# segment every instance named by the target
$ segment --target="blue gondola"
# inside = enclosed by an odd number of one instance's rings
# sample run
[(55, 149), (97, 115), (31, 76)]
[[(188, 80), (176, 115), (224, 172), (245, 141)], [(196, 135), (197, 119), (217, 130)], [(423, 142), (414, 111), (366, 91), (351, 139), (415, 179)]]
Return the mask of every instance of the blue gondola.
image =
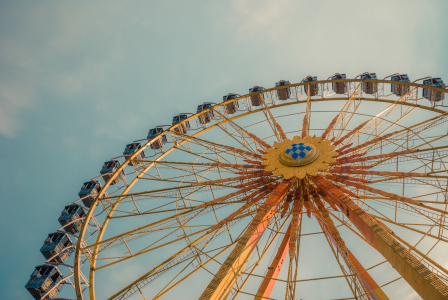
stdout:
[[(189, 121), (185, 121), (187, 122), (184, 122), (180, 125), (175, 128), (174, 127), (174, 131), (183, 134), (187, 133), (190, 128), (190, 124)], [(180, 122), (188, 118), (189, 117), (185, 114), (180, 114), (178, 115), (173, 117), (172, 125), (178, 124)]]
[(86, 197), (85, 198), (81, 200), (85, 206), (85, 207), (90, 208), (90, 207), (95, 199), (102, 188), (102, 184), (98, 181), (92, 180), (91, 181), (85, 182), (82, 187), (79, 193), (78, 194), (80, 198)]
[[(261, 102), (260, 95), (262, 96), (261, 92), (260, 94), (256, 94), (251, 96), (250, 95), (251, 102), (253, 106), (260, 106), (261, 104)], [(257, 86), (255, 86), (249, 89), (249, 93), (254, 93), (262, 91), (266, 88), (258, 86)]]
[[(209, 111), (200, 115), (199, 116), (198, 118), (200, 123), (202, 124), (206, 124), (210, 122), (214, 117), (213, 110), (209, 110)], [(211, 103), (204, 103), (200, 105), (198, 105), (197, 109), (197, 113), (199, 113), (207, 109), (212, 107), (214, 105)]]
[(161, 127), (155, 127), (157, 128), (150, 129), (148, 133), (147, 139), (152, 141), (150, 145), (151, 149), (159, 149), (163, 147), (163, 146), (167, 141), (167, 139), (165, 135), (161, 136), (158, 136), (163, 132), (163, 128)]
[[(403, 85), (399, 84), (391, 84), (391, 92), (398, 96), (403, 96), (407, 93), (409, 92), (410, 86)], [(400, 75), (398, 74), (391, 77), (391, 81), (408, 82), (410, 82), (410, 80), (407, 74), (402, 74)]]
[[(332, 83), (332, 87), (333, 91), (337, 94), (343, 94), (347, 93), (347, 82), (339, 82), (335, 83)], [(346, 79), (346, 74), (335, 73), (332, 77), (331, 75), (331, 80), (335, 80)]]
[(67, 234), (60, 232), (57, 232), (49, 234), (40, 250), (44, 257), (48, 260), (52, 258), (49, 262), (60, 263), (64, 263), (73, 251), (73, 244), (71, 240)]
[[(279, 100), (286, 100), (290, 97), (291, 93), (290, 88), (283, 88), (277, 90), (277, 93)], [(275, 87), (287, 86), (290, 85), (290, 82), (285, 80), (281, 80), (275, 84)]]
[[(233, 114), (237, 111), (239, 106), (238, 101), (234, 101), (225, 105), (225, 108), (228, 114)], [(223, 96), (223, 102), (224, 102), (240, 97), (240, 95), (232, 93), (226, 94), (228, 95)]]
[(65, 207), (60, 216), (58, 220), (61, 225), (66, 227), (62, 228), (67, 232), (74, 234), (78, 232), (79, 232), (84, 221), (85, 213), (84, 209), (79, 205), (77, 204), (74, 204), (66, 206)]
[[(377, 92), (377, 83), (375, 82), (363, 82), (362, 85), (363, 92), (367, 94), (376, 94)], [(367, 72), (361, 75), (361, 79), (377, 79), (376, 73), (367, 73)]]
[[(111, 160), (105, 162), (100, 172), (103, 178), (105, 183), (109, 181), (109, 180), (115, 172), (121, 165), (119, 161), (117, 160)], [(110, 185), (114, 185), (118, 183), (121, 180), (125, 180), (125, 175), (123, 169), (113, 180), (110, 184)]]
[[(124, 157), (127, 159), (128, 159), (137, 151), (142, 147), (140, 143), (136, 142), (133, 142), (133, 143), (126, 145), (125, 149), (123, 153)], [(146, 156), (143, 150), (138, 155), (133, 158), (136, 160), (140, 160), (145, 158)], [(134, 164), (131, 160), (128, 165), (133, 166)]]
[(56, 266), (48, 265), (38, 265), (35, 269), (25, 287), (32, 295), (36, 299), (40, 299), (47, 293), (51, 290), (51, 291), (44, 299), (53, 299), (61, 289), (63, 286), (63, 284), (58, 284), (63, 278), (62, 274)]
[[(310, 96), (314, 96), (318, 94), (319, 90), (319, 86), (316, 84), (310, 84), (310, 90), (309, 94)], [(315, 76), (311, 76), (309, 75), (302, 80), (302, 82), (307, 83), (314, 82), (312, 81), (317, 81), (317, 77)], [(308, 95), (308, 85), (304, 85), (304, 89), (306, 94)]]
[[(426, 89), (424, 87), (423, 92), (423, 97), (429, 100), (433, 103), (440, 101), (444, 99), (445, 93), (443, 92)], [(423, 85), (431, 86), (441, 88), (446, 88), (446, 86), (443, 82), (441, 78), (431, 78), (423, 81)]]

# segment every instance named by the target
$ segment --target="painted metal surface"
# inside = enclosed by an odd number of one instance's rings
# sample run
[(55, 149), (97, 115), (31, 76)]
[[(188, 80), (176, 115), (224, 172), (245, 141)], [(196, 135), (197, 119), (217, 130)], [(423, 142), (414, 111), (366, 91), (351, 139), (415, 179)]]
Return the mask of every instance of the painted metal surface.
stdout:
[[(252, 111), (252, 112), (236, 116), (237, 117), (231, 118), (234, 119), (244, 116), (242, 115), (248, 115), (251, 113), (255, 112), (257, 111)], [(325, 100), (319, 99), (315, 99), (313, 100), (322, 101), (326, 101), (330, 99), (323, 99)], [(143, 147), (142, 146), (142, 150), (150, 145), (150, 142)], [(286, 105), (291, 105), (291, 103), (284, 103), (285, 106)], [(340, 81), (343, 82), (350, 82), (350, 80), (345, 80), (347, 81)], [(111, 213), (113, 212), (114, 208), (112, 208), (110, 212)], [(239, 99), (232, 99), (232, 101), (236, 101)], [(382, 101), (380, 100), (373, 100), (373, 99), (370, 101)], [(125, 194), (126, 193), (128, 189), (127, 188), (123, 194)], [(151, 167), (149, 164), (148, 169)], [(284, 104), (280, 104), (279, 107), (282, 105)], [(262, 109), (264, 112), (265, 110), (264, 108), (264, 110)], [(82, 298), (82, 294), (80, 297)], [(224, 122), (226, 121), (221, 121)], [(163, 154), (162, 157), (164, 156)], [(131, 159), (133, 158), (128, 158)], [(76, 280), (76, 275), (75, 278)], [(78, 281), (79, 283), (79, 278)], [(93, 290), (93, 285), (92, 288)], [(379, 80), (378, 82), (380, 82)], [(413, 86), (415, 86), (414, 84)], [(274, 88), (273, 90), (275, 90)], [(342, 97), (341, 99), (343, 99)], [(300, 103), (299, 101), (298, 103)], [(216, 126), (215, 124), (214, 126)], [(122, 169), (121, 167), (120, 169)], [(272, 110), (272, 107), (271, 108)], [(107, 223), (106, 224), (107, 226)], [(105, 230), (105, 227), (104, 228)], [(103, 232), (103, 229), (102, 230)], [(92, 297), (92, 294), (91, 295)]]
[(322, 177), (318, 177), (312, 180), (326, 195), (337, 203), (341, 209), (351, 222), (373, 246), (377, 251), (381, 253), (384, 257), (408, 283), (423, 299), (444, 299), (448, 298), (448, 286), (435, 275), (408, 250), (399, 243), (384, 229), (382, 225), (349, 198), (343, 194), (333, 185)]
[(373, 300), (390, 300), (387, 296), (361, 264), (352, 253), (349, 249), (348, 251), (348, 255), (360, 276), (363, 283), (366, 288), (369, 295)]
[(290, 225), (287, 230), (278, 249), (274, 258), (267, 271), (259, 289), (256, 295), (255, 300), (268, 299), (273, 289), (279, 274), (283, 266), (285, 258), (288, 253), (289, 246), (291, 225)]
[(271, 219), (274, 215), (281, 201), (285, 196), (295, 179), (285, 180), (281, 183), (277, 187), (260, 208), (258, 212), (251, 222), (240, 240), (221, 267), (205, 290), (199, 299), (202, 300), (210, 299), (217, 300), (222, 300), (226, 299), (236, 281), (240, 275), (244, 266), (245, 266), (267, 227)]

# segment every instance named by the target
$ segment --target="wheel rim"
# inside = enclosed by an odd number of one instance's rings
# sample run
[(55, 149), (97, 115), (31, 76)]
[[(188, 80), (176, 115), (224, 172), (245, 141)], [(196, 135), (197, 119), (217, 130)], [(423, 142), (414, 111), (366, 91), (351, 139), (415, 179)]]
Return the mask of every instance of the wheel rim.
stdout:
[[(83, 238), (87, 225), (86, 225), (81, 232), (76, 252), (75, 275), (76, 285), (77, 291), (77, 295), (79, 299), (83, 299), (83, 296), (81, 292), (82, 288), (81, 286), (83, 281), (80, 270), (81, 270), (80, 265), (82, 253), (82, 249), (86, 250), (85, 249), (86, 245), (82, 245)], [(249, 112), (227, 119), (226, 120), (224, 116), (222, 124), (227, 124), (241, 118), (252, 115), (256, 113), (270, 113), (270, 111), (278, 108), (285, 107), (295, 104), (301, 104), (306, 106), (310, 105), (311, 101), (303, 100), (292, 103), (285, 103), (284, 105), (270, 106), (269, 105), (263, 109)], [(91, 285), (90, 290), (90, 298), (95, 300), (94, 281), (95, 271), (90, 271), (89, 281)], [(101, 227), (101, 230), (97, 237), (97, 244), (102, 242), (103, 235), (108, 225), (110, 219), (106, 219)], [(140, 179), (136, 177), (122, 192), (121, 197), (126, 197), (127, 194), (136, 183)], [(383, 103), (393, 103), (393, 101), (386, 99), (366, 99), (361, 96), (359, 98), (359, 102), (365, 101), (369, 101)], [(163, 154), (154, 159), (160, 161), (178, 148), (182, 145), (182, 143), (168, 150)], [(425, 110), (433, 112), (439, 114), (445, 114), (445, 112), (434, 108), (428, 107), (424, 107), (420, 106), (418, 110)], [(113, 217), (113, 213), (117, 208), (122, 198), (117, 197), (115, 201), (116, 201), (109, 211), (109, 215)], [(400, 107), (407, 107), (414, 108), (419, 104), (413, 103), (405, 103), (395, 103), (395, 106)], [(343, 100), (343, 99), (328, 98), (326, 99), (313, 99), (312, 104), (317, 103), (322, 101)], [(214, 125), (212, 128), (212, 125), (195, 136), (198, 137), (205, 133), (211, 129), (218, 128), (218, 125)], [(115, 172), (111, 179), (107, 182), (110, 183), (113, 178), (116, 177), (120, 170), (123, 169), (126, 164), (123, 164), (122, 168)], [(153, 163), (147, 166), (146, 170), (141, 173), (147, 173), (152, 167), (155, 168), (155, 164)], [(219, 114), (219, 109), (224, 107), (225, 103), (212, 108)], [(281, 228), (286, 228), (289, 222), (289, 215), (286, 219), (288, 222), (283, 222)], [(245, 96), (232, 100), (232, 102), (237, 101), (243, 99), (247, 99), (251, 96)], [(197, 119), (198, 115), (195, 115), (190, 118), (182, 122), (191, 121)], [(276, 89), (269, 89), (264, 93), (274, 93)], [(88, 217), (90, 218), (93, 214), (94, 208), (89, 211)], [(141, 148), (143, 150), (149, 147), (150, 143), (149, 142)], [(276, 136), (280, 135), (279, 131), (283, 129), (277, 129), (277, 132), (272, 136)], [(91, 265), (94, 266), (96, 261), (95, 254)], [(330, 119), (326, 121), (328, 122), (324, 122), (326, 127), (330, 123)], [(109, 186), (107, 183), (103, 189), (104, 192)], [(356, 85), (358, 83), (356, 81), (352, 81), (352, 84)], [(298, 88), (302, 87), (304, 85), (294, 85)], [(409, 85), (413, 87), (417, 87), (420, 85)], [(224, 115), (224, 110), (220, 113)], [(169, 134), (169, 132), (164, 132), (164, 134)], [(139, 153), (136, 153), (131, 159)], [(98, 202), (99, 198), (94, 201)], [(375, 81), (380, 83), (383, 81)], [(342, 133), (339, 137), (343, 136)], [(339, 82), (338, 80), (333, 82)], [(269, 116), (266, 118), (269, 120)], [(377, 176), (383, 176), (382, 174)], [(347, 143), (341, 144), (346, 145)], [(311, 114), (311, 119), (313, 117)], [(288, 132), (288, 137), (290, 134)], [(184, 141), (183, 143), (188, 143)], [(87, 222), (84, 223), (87, 224), (89, 223)], [(347, 98), (344, 100), (347, 101)], [(311, 112), (311, 109), (308, 110)], [(307, 114), (307, 111), (304, 112)], [(356, 188), (359, 189), (359, 186)], [(268, 123), (268, 121), (264, 121)], [(91, 207), (95, 207), (94, 205)], [(362, 294), (360, 297), (362, 298)]]

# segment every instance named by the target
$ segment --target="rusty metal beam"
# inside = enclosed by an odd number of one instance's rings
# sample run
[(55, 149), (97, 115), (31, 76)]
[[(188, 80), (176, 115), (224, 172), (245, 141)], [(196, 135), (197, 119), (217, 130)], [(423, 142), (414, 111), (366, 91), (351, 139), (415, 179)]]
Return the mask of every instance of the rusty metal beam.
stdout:
[[(346, 252), (340, 255), (347, 255), (348, 259), (359, 277), (367, 291), (367, 293), (371, 299), (376, 300), (390, 300), (387, 296), (378, 285), (353, 254), (348, 248), (345, 248)], [(336, 243), (334, 238), (330, 239), (337, 248), (338, 246)], [(316, 210), (315, 214), (320, 215), (320, 212)]]
[(423, 299), (448, 299), (448, 286), (441, 280), (409, 251), (398, 242), (375, 218), (366, 212), (348, 197), (341, 192), (332, 184), (321, 176), (311, 178), (321, 191), (338, 204), (342, 211), (348, 218), (351, 222), (371, 244), (377, 251), (381, 253), (390, 264), (408, 283)]
[(237, 244), (213, 278), (199, 299), (202, 300), (222, 300), (226, 299), (232, 288), (241, 274), (252, 253), (262, 236), (279, 206), (281, 201), (287, 193), (295, 180), (294, 176), (291, 180), (283, 180), (260, 208), (258, 212), (249, 225)]
[[(348, 272), (343, 268), (339, 261), (339, 259), (334, 251), (334, 253), (342, 272), (346, 275), (352, 274), (353, 276), (346, 277), (347, 282), (352, 290), (353, 294), (356, 299), (366, 299), (371, 298), (362, 278), (353, 262), (350, 259), (348, 254), (349, 250), (346, 245), (328, 212), (321, 200), (318, 197), (314, 199), (315, 209), (315, 216), (322, 229), (323, 233), (327, 236), (328, 243), (332, 243), (342, 259), (345, 263), (348, 269)], [(326, 201), (328, 201), (327, 197)]]
[(368, 295), (374, 300), (390, 300), (387, 296), (378, 285), (370, 275), (361, 264), (352, 253), (351, 251), (347, 249), (349, 258), (356, 270), (360, 277), (360, 278), (368, 292)]
[[(289, 246), (290, 234), (291, 226), (290, 224), (287, 230), (280, 245), (274, 258), (266, 273), (265, 277), (256, 295), (255, 300), (268, 299), (273, 289), (284, 262), (284, 260), (288, 252)], [(299, 217), (300, 219), (301, 215), (300, 213)]]

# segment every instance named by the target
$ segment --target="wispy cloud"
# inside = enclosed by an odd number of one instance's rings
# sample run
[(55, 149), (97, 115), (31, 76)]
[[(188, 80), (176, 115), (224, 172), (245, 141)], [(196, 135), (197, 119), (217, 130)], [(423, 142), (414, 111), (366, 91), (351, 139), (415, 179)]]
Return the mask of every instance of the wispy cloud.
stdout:
[(44, 9), (40, 6), (33, 6), (20, 12), (16, 11), (9, 12), (15, 17), (15, 22), (27, 20), (30, 24), (26, 31), (18, 24), (8, 33), (0, 35), (0, 62), (4, 67), (1, 76), (6, 78), (1, 82), (0, 97), (0, 134), (10, 138), (14, 137), (26, 121), (21, 116), (25, 109), (36, 104), (40, 96), (45, 102), (50, 99), (61, 101), (77, 99), (82, 101), (80, 94), (96, 88), (107, 80), (122, 57), (120, 35), (110, 28), (110, 24), (119, 21), (124, 21), (122, 17), (114, 18), (122, 10), (122, 6), (110, 5), (100, 18), (97, 13), (102, 9), (97, 5), (74, 5), (67, 3), (60, 3), (50, 8)]
[(295, 21), (294, 14), (297, 8), (297, 4), (290, 0), (280, 0), (275, 2), (263, 0), (263, 1), (244, 0), (240, 1), (236, 0), (231, 2), (233, 9), (229, 15), (230, 20), (237, 24), (237, 36), (242, 39), (259, 40), (264, 40), (268, 38), (273, 42), (278, 42), (287, 38), (290, 33), (291, 29), (289, 25)]
[(0, 82), (0, 134), (10, 138), (12, 138), (21, 127), (23, 124), (19, 121), (18, 117), (21, 111), (25, 109), (29, 109), (32, 105), (32, 100), (36, 92), (31, 87), (19, 82)]
[[(249, 45), (258, 45), (260, 51), (254, 52), (254, 58), (263, 55), (265, 59), (261, 65), (266, 66), (273, 63), (281, 69), (307, 70), (316, 74), (320, 72), (346, 72), (353, 76), (368, 70), (380, 69), (385, 73), (378, 76), (385, 76), (397, 72), (406, 72), (417, 76), (421, 74), (439, 76), (448, 75), (440, 63), (444, 55), (442, 49), (446, 47), (446, 42), (437, 36), (439, 29), (447, 25), (440, 23), (441, 15), (440, 5), (447, 6), (439, 1), (439, 5), (422, 5), (416, 1), (401, 1), (391, 2), (377, 1), (374, 6), (371, 2), (322, 2), (282, 0), (277, 2), (248, 0), (239, 1), (235, 0), (232, 4), (232, 9), (226, 13), (225, 24), (235, 29), (235, 40), (243, 40)], [(431, 15), (435, 18), (420, 17)], [(268, 58), (265, 54), (271, 54)]]

